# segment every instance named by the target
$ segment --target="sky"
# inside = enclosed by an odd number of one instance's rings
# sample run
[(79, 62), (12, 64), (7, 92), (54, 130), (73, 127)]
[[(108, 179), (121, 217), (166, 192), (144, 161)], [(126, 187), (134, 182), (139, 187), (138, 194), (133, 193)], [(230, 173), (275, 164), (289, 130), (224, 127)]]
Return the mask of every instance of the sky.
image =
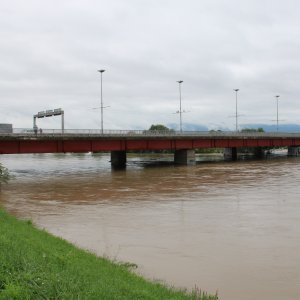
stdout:
[[(277, 117), (276, 95), (279, 95), (279, 122), (300, 124), (300, 20), (299, 16), (300, 2), (295, 0), (110, 0), (0, 0), (0, 123), (12, 123), (15, 128), (32, 128), (34, 114), (44, 110), (62, 108), (65, 113), (65, 129), (98, 129), (101, 125), (101, 81), (99, 69), (105, 69), (102, 80), (104, 115), (104, 129), (128, 130), (133, 129), (147, 129), (153, 124), (162, 124), (179, 129), (179, 80), (183, 80), (181, 87), (181, 95), (183, 130), (192, 124), (209, 129), (235, 129), (236, 95), (234, 89), (238, 89), (238, 124), (240, 129), (244, 124), (274, 124)], [(38, 126), (44, 128), (60, 128), (60, 117), (38, 119)]]

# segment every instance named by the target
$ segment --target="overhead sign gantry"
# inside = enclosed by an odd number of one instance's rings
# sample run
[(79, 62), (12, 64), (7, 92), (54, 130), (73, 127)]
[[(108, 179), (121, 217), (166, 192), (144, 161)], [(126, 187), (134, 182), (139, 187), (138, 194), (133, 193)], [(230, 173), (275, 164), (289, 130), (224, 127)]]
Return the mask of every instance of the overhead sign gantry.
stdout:
[(62, 134), (64, 131), (64, 111), (60, 108), (58, 108), (58, 109), (42, 111), (38, 112), (37, 114), (33, 116), (33, 129), (36, 133), (38, 129), (36, 122), (37, 117), (38, 118), (42, 118), (47, 117), (57, 116), (61, 115), (61, 122)]

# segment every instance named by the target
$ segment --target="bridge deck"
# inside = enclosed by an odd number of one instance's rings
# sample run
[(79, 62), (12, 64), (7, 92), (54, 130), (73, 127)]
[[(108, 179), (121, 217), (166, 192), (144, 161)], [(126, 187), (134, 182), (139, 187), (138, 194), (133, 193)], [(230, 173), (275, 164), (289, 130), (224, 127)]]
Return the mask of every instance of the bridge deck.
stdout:
[(295, 146), (300, 146), (300, 133), (295, 133), (231, 132), (222, 132), (216, 131), (204, 132), (188, 131), (190, 132), (167, 131), (140, 131), (136, 130), (130, 131), (109, 131), (107, 130), (102, 133), (98, 130), (63, 130), (43, 130), (43, 133), (35, 133), (30, 130), (22, 129), (24, 130), (16, 130), (12, 133), (0, 133), (0, 154), (25, 153), (47, 153), (70, 152), (86, 152), (109, 151), (150, 150), (173, 150), (184, 149), (207, 148), (253, 147), (272, 147)]

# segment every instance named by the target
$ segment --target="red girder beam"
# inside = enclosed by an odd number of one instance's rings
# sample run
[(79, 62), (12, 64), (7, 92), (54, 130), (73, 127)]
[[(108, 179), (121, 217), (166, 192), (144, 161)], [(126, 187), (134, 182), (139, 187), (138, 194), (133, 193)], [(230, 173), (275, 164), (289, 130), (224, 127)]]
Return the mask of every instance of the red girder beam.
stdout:
[(137, 150), (171, 150), (184, 149), (207, 148), (245, 147), (259, 147), (292, 146), (300, 146), (300, 138), (258, 138), (247, 138), (243, 139), (239, 138), (185, 138), (181, 139), (159, 138), (155, 139), (151, 138), (135, 139), (118, 138), (101, 140), (92, 139), (88, 139), (56, 140), (52, 139), (46, 140), (0, 140), (0, 154), (29, 153), (49, 153), (72, 152), (118, 151)]
[(214, 146), (214, 140), (210, 139), (201, 139), (197, 140), (194, 140), (194, 147), (197, 148), (213, 148)]
[(175, 148), (174, 144), (172, 140), (149, 140), (147, 143), (147, 148), (145, 149), (140, 149), (143, 150), (170, 150)]
[(119, 140), (92, 140), (92, 147), (90, 151), (94, 151), (92, 152), (99, 151), (125, 151), (126, 149), (126, 141), (121, 139)]

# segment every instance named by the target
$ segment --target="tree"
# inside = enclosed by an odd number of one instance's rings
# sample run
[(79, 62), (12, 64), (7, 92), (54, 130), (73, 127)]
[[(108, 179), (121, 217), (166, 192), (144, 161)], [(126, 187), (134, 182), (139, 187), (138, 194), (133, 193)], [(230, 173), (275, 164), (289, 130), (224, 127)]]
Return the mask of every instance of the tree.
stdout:
[(161, 124), (152, 124), (150, 128), (148, 129), (151, 131), (169, 131), (171, 130), (167, 127)]
[(261, 127), (256, 129), (252, 128), (245, 128), (240, 131), (243, 132), (265, 132), (263, 128), (261, 128)]

